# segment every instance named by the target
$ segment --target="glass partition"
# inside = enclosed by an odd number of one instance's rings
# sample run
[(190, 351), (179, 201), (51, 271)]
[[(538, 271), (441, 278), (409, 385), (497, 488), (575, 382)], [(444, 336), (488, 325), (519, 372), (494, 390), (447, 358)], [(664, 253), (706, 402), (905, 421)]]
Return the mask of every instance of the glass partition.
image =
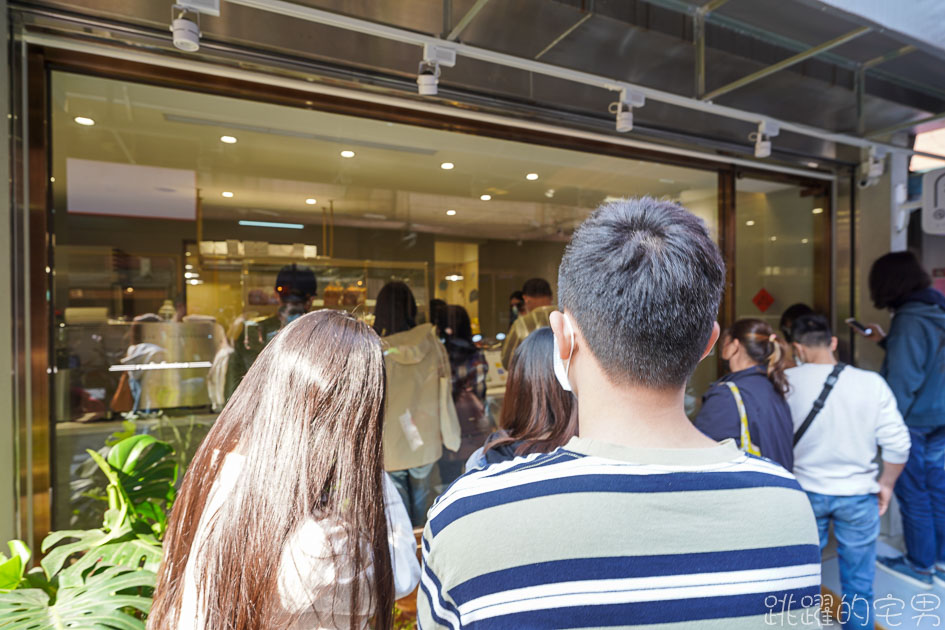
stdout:
[[(318, 287), (310, 308), (343, 308), (371, 323), (378, 291), (389, 281), (406, 282), (418, 303), (420, 323), (429, 321), (428, 306), (432, 297), (466, 307), (489, 365), (486, 407), (493, 419), (502, 403), (505, 375), (498, 364), (500, 342), (511, 322), (508, 297), (531, 277), (544, 277), (554, 288), (561, 255), (572, 230), (599, 204), (608, 199), (647, 194), (681, 201), (717, 230), (717, 173), (354, 117), (54, 71), (51, 81), (52, 187), (55, 335), (54, 416), (54, 528), (79, 527), (94, 522), (98, 505), (88, 492), (97, 482), (86, 449), (101, 449), (110, 435), (126, 431), (151, 432), (171, 441), (185, 465), (227, 400), (228, 355), (255, 333), (261, 346), (283, 325), (278, 274), (288, 265), (311, 269)], [(702, 365), (691, 387), (693, 402), (715, 376), (715, 361)], [(432, 473), (437, 489), (449, 481), (435, 466)]]

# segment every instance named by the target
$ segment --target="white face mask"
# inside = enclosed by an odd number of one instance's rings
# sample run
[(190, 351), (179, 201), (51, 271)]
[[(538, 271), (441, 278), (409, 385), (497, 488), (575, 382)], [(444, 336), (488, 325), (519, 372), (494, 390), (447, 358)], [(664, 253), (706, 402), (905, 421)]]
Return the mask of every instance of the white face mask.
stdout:
[(568, 376), (571, 358), (574, 350), (574, 331), (572, 325), (568, 316), (563, 314), (566, 327), (570, 335), (570, 352), (566, 361), (562, 360), (560, 355), (558, 342), (556, 335), (554, 339), (553, 361), (554, 371), (557, 379), (562, 388), (566, 391), (573, 391)]

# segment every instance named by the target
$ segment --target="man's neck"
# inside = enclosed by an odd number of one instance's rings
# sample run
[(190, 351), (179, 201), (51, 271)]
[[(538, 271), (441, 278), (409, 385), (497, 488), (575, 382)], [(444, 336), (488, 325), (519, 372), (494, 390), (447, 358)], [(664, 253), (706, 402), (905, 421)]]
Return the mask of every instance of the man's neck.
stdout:
[(837, 361), (832, 351), (826, 347), (819, 347), (815, 348), (805, 347), (805, 358), (804, 363), (813, 364), (837, 365)]
[(578, 397), (579, 423), (579, 435), (583, 438), (595, 439), (611, 443), (642, 448), (709, 448), (715, 446), (715, 442), (698, 431), (686, 415), (684, 409), (684, 389), (656, 390), (640, 387), (617, 387), (604, 377), (593, 381), (589, 387), (582, 387)]

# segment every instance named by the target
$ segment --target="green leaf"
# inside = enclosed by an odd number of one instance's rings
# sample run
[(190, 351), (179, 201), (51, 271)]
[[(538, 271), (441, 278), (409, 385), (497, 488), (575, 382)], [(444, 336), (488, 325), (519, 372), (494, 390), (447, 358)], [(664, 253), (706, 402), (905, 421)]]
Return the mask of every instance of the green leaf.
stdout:
[[(135, 532), (127, 521), (121, 528), (107, 533), (101, 530), (77, 530), (52, 532), (43, 542), (42, 549), (47, 554), (40, 563), (50, 579), (61, 571), (67, 581), (73, 580), (75, 576), (96, 565), (115, 565), (135, 569), (140, 567), (155, 572), (162, 558), (162, 547), (146, 527), (140, 532)], [(74, 564), (63, 570), (68, 561), (77, 554), (83, 554)], [(63, 545), (61, 543), (67, 539), (76, 539)]]
[(22, 541), (18, 540), (8, 541), (8, 546), (12, 556), (8, 559), (4, 554), (0, 553), (0, 592), (9, 591), (18, 588), (22, 581), (31, 557), (31, 552), (27, 545)]
[(66, 628), (81, 628), (85, 630), (144, 630), (145, 624), (142, 617), (150, 611), (151, 597), (139, 594), (143, 588), (147, 593), (153, 589), (156, 578), (154, 573), (142, 570), (132, 571), (122, 567), (110, 567), (82, 578), (77, 585), (61, 587), (56, 594), (54, 603), (45, 591), (37, 589), (26, 589), (0, 594), (0, 627), (4, 630), (60, 630)]

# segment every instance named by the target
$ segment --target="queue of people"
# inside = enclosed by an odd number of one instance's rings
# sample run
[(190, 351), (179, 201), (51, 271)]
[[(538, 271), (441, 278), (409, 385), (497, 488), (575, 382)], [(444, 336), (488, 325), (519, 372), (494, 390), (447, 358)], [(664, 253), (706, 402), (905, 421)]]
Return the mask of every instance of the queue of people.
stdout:
[[(548, 281), (534, 278), (509, 299), (513, 322), (501, 357), (509, 374), (497, 428), (488, 419), (484, 404), (488, 364), (473, 339), (469, 315), (462, 306), (431, 303), (431, 323), (418, 323), (415, 297), (405, 283), (388, 283), (377, 297), (373, 329), (348, 315), (322, 310), (284, 322), (250, 367), (187, 472), (171, 521), (149, 628), (391, 628), (392, 601), (417, 587), (420, 628), (625, 627), (682, 623), (686, 628), (792, 626), (819, 627), (820, 559), (832, 524), (837, 542), (847, 628), (873, 627), (873, 576), (877, 565), (924, 587), (945, 579), (945, 301), (912, 255), (894, 253), (877, 261), (869, 277), (873, 301), (896, 314), (888, 335), (872, 324), (868, 335), (887, 349), (881, 374), (837, 362), (835, 337), (826, 318), (803, 304), (785, 310), (777, 331), (760, 319), (741, 319), (722, 331), (715, 321), (726, 275), (720, 254), (702, 221), (675, 203), (642, 197), (604, 204), (575, 232), (559, 267), (557, 307)], [(685, 387), (693, 371), (716, 345), (730, 372), (709, 388), (693, 422), (684, 411)], [(895, 493), (903, 518), (907, 553), (899, 559), (876, 558), (879, 524)], [(413, 553), (412, 527), (423, 527), (422, 570)], [(437, 499), (434, 486), (449, 486)]]

